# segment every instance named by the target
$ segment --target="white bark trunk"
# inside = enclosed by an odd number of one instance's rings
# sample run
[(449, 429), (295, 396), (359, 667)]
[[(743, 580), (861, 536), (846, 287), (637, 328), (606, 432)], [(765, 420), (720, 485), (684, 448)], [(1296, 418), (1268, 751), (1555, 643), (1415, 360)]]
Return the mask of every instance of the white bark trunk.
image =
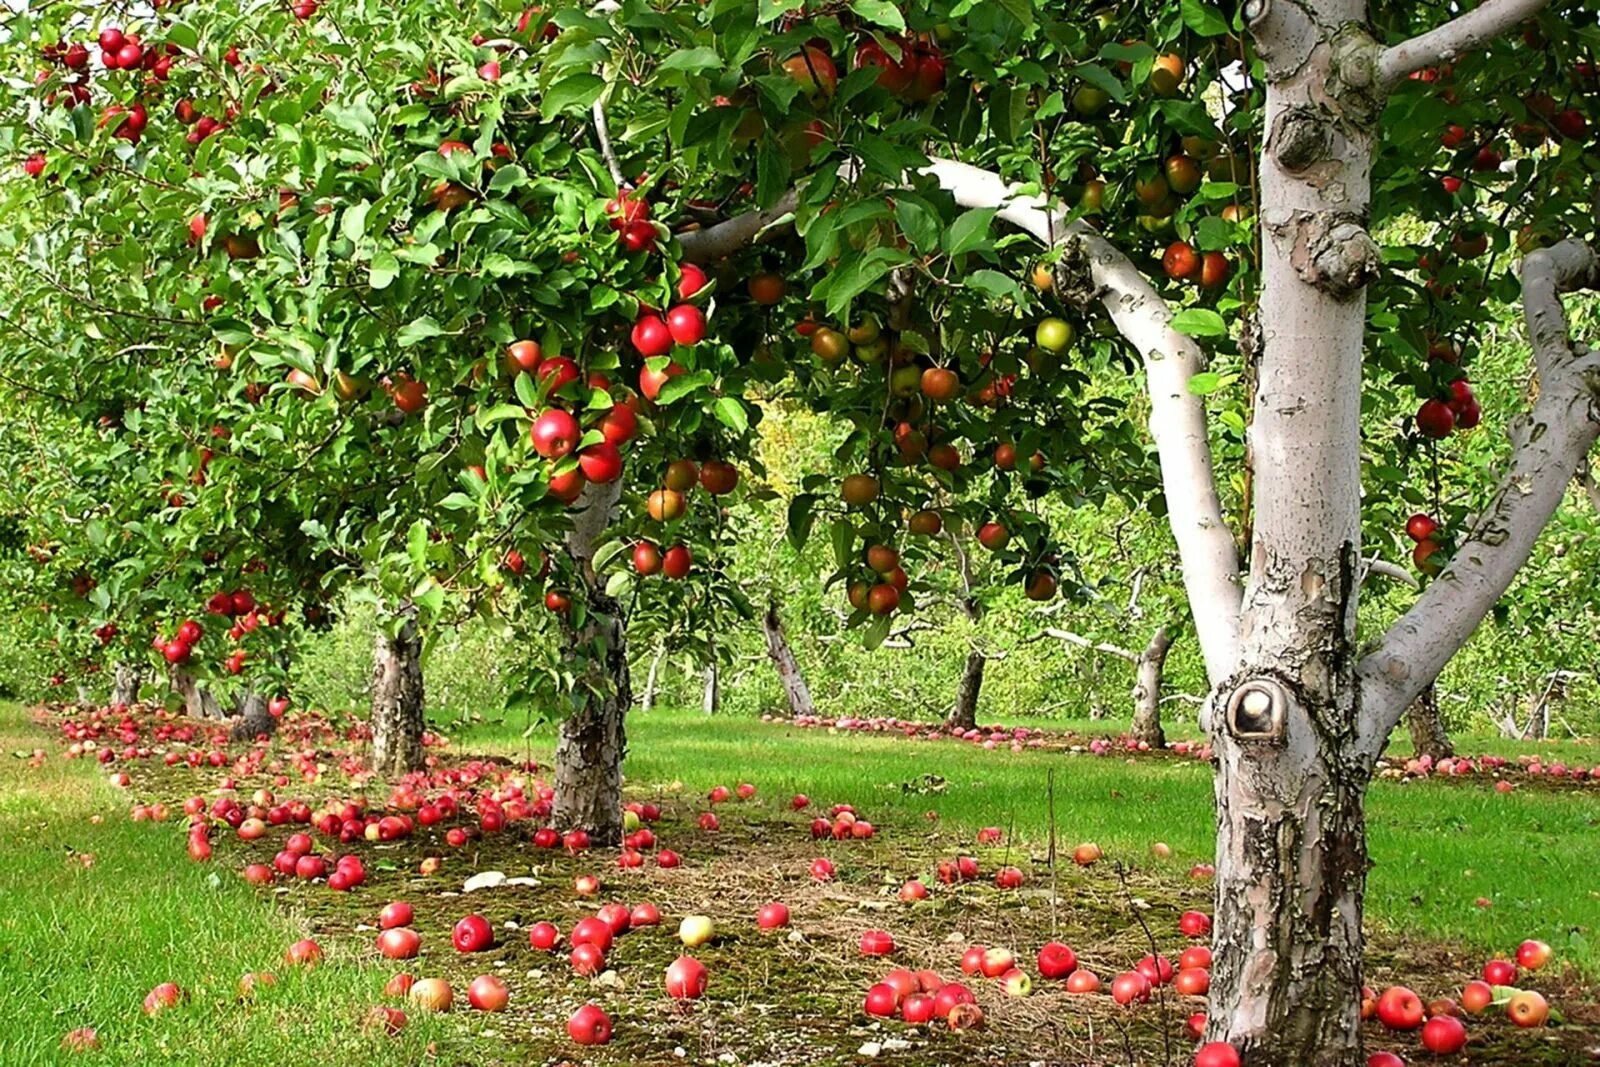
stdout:
[(138, 702), (143, 679), (143, 669), (141, 665), (130, 661), (119, 661), (114, 665), (113, 682), (110, 700), (113, 705), (132, 705)]
[(769, 656), (784, 688), (786, 703), (792, 717), (809, 716), (815, 713), (815, 708), (804, 676), (784, 633), (776, 601), (770, 599), (762, 621)]
[(664, 642), (658, 643), (652, 656), (647, 674), (646, 685), (641, 700), (641, 710), (648, 711), (653, 709), (657, 701), (659, 675), (667, 650)]
[(1132, 693), (1134, 708), (1130, 734), (1134, 741), (1146, 743), (1153, 748), (1165, 747), (1165, 738), (1160, 719), (1160, 703), (1165, 662), (1173, 640), (1166, 626), (1161, 626), (1137, 659), (1135, 684)]
[(714, 660), (705, 667), (703, 674), (702, 701), (702, 710), (705, 715), (710, 716), (714, 715), (720, 710), (720, 669)]
[(1361, 910), (1366, 864), (1362, 802), (1368, 771), (1353, 755), (1356, 602), (1360, 579), (1360, 404), (1366, 277), (1376, 264), (1375, 245), (1361, 228), (1368, 211), (1374, 109), (1358, 85), (1338, 82), (1335, 73), (1359, 74), (1376, 49), (1358, 28), (1365, 14), (1360, 0), (1326, 0), (1307, 6), (1255, 2), (1245, 7), (1268, 74), (1265, 114), (1268, 135), (1259, 170), (1262, 229), (1261, 357), (1249, 442), (1255, 469), (1253, 540), (1241, 622), (1240, 658), (1231, 678), (1217, 686), (1206, 714), (1217, 757), (1216, 955), (1207, 1038), (1234, 1043), (1248, 1064), (1354, 1067), (1360, 1056)]
[(210, 688), (202, 685), (186, 667), (174, 665), (169, 668), (169, 682), (172, 689), (179, 697), (184, 707), (184, 713), (192, 718), (219, 719), (223, 717), (219, 703)]

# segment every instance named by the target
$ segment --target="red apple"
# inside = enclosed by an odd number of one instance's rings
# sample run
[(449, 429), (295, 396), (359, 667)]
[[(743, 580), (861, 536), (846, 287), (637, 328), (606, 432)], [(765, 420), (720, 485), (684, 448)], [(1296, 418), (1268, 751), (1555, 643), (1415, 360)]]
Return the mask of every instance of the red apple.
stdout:
[(1224, 1042), (1210, 1042), (1200, 1047), (1196, 1052), (1194, 1059), (1194, 1067), (1240, 1067), (1242, 1062), (1238, 1050), (1231, 1044)]
[(1210, 933), (1212, 924), (1210, 916), (1203, 912), (1195, 911), (1186, 911), (1180, 916), (1179, 925), (1180, 932), (1186, 937), (1195, 938), (1202, 937)]
[(378, 922), (380, 929), (385, 930), (397, 927), (410, 926), (415, 918), (411, 904), (401, 901), (396, 901), (390, 903), (383, 908), (379, 915)]
[(1436, 1055), (1453, 1055), (1465, 1046), (1467, 1038), (1466, 1029), (1460, 1020), (1450, 1015), (1440, 1015), (1428, 1020), (1422, 1027), (1421, 1038), (1423, 1046)]
[(1485, 964), (1483, 971), (1483, 980), (1493, 986), (1511, 986), (1516, 980), (1517, 974), (1516, 965), (1506, 960), (1494, 959)]
[(475, 1009), (488, 1012), (499, 1012), (506, 1008), (509, 998), (508, 990), (504, 981), (497, 976), (484, 974), (474, 978), (468, 986), (468, 1003)]
[(1376, 1013), (1378, 1018), (1386, 1027), (1396, 1030), (1415, 1030), (1423, 1024), (1425, 1012), (1423, 1003), (1414, 991), (1402, 986), (1388, 988), (1377, 1001)]
[(1059, 942), (1049, 942), (1040, 949), (1037, 959), (1037, 968), (1042, 978), (1049, 979), (1064, 979), (1077, 969), (1077, 958), (1074, 951), (1068, 946)]
[(860, 936), (860, 950), (863, 955), (872, 956), (884, 956), (892, 954), (895, 950), (895, 943), (893, 937), (887, 931), (879, 930), (867, 930)]
[(890, 984), (880, 982), (872, 986), (866, 994), (864, 1009), (868, 1015), (884, 1017), (892, 1016), (898, 1010), (900, 995)]
[(1542, 969), (1552, 958), (1552, 949), (1548, 944), (1537, 940), (1525, 940), (1518, 948), (1516, 955), (1517, 965), (1527, 971), (1536, 971)]
[(1494, 998), (1493, 988), (1486, 982), (1474, 980), (1466, 984), (1463, 988), (1460, 999), (1461, 1008), (1472, 1014), (1480, 1014), (1490, 1006)]
[(572, 1040), (581, 1045), (602, 1045), (609, 1042), (612, 1032), (612, 1022), (608, 1015), (595, 1004), (585, 1004), (570, 1017), (566, 1027)]
[(788, 926), (790, 921), (790, 910), (785, 904), (778, 902), (772, 902), (763, 906), (759, 911), (757, 917), (758, 928), (765, 930), (772, 930)]
[(688, 956), (679, 956), (666, 970), (665, 983), (667, 994), (675, 999), (697, 999), (704, 995), (707, 986), (708, 976), (707, 968), (698, 961)]
[(483, 951), (494, 945), (494, 936), (492, 928), (486, 919), (480, 915), (472, 914), (461, 919), (454, 927), (452, 933), (452, 942), (457, 952), (464, 953)]
[(1535, 1028), (1543, 1025), (1549, 1015), (1549, 1007), (1545, 998), (1535, 991), (1523, 990), (1516, 993), (1511, 997), (1507, 1005), (1507, 1015), (1515, 1025), (1522, 1028)]
[(389, 959), (412, 959), (420, 952), (420, 936), (413, 930), (407, 927), (386, 928), (376, 939), (376, 947), (381, 955)]

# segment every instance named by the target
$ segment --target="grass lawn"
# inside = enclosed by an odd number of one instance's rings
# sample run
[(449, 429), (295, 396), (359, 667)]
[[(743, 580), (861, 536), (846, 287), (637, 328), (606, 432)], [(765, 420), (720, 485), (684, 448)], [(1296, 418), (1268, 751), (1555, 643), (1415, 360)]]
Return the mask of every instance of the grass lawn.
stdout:
[[(358, 1024), (383, 979), (359, 961), (297, 973), (282, 963), (283, 948), (305, 934), (306, 926), (293, 910), (261, 906), (260, 896), (227, 868), (187, 860), (182, 816), (158, 827), (127, 820), (128, 794), (111, 786), (95, 762), (61, 760), (59, 748), (14, 705), (0, 705), (0, 930), (0, 987), (10, 991), (0, 1014), (0, 1065), (17, 1067), (70, 1061), (206, 1065), (284, 1063), (421, 1062), (434, 1024), (423, 1018), (397, 1039), (364, 1034)], [(149, 1019), (138, 1010), (146, 992), (162, 981), (175, 981), (187, 992), (188, 1005)], [(59, 1048), (63, 1034), (81, 1025), (97, 1028), (105, 1057), (70, 1056)], [(247, 1002), (239, 1000), (238, 981), (247, 972), (274, 972), (280, 983)], [(50, 757), (36, 769), (16, 755), (43, 746)]]
[[(1148, 900), (1150, 923), (1169, 940), (1179, 909), (1206, 906), (1207, 887), (1185, 877), (1191, 864), (1212, 859), (1209, 769), (1192, 760), (997, 750), (656, 710), (630, 719), (629, 795), (664, 801), (663, 840), (687, 853), (683, 870), (618, 872), (607, 854), (576, 857), (531, 851), (524, 832), (491, 835), (459, 852), (442, 846), (442, 827), (392, 845), (362, 846), (372, 884), (346, 895), (303, 881), (258, 891), (236, 876), (243, 862), (269, 860), (282, 835), (245, 843), (220, 830), (212, 864), (187, 859), (181, 815), (164, 825), (128, 821), (130, 803), (213, 792), (222, 773), (136, 761), (133, 791), (116, 790), (98, 763), (60, 759), (60, 740), (16, 707), (0, 705), (0, 979), (13, 992), (0, 1014), (0, 1066), (64, 1062), (161, 1063), (515, 1064), (562, 1061), (576, 1053), (561, 1028), (576, 1004), (596, 999), (618, 1019), (618, 1038), (599, 1061), (609, 1065), (762, 1060), (785, 1064), (857, 1063), (861, 1043), (905, 1031), (862, 1026), (860, 994), (883, 968), (855, 951), (861, 928), (883, 925), (902, 940), (908, 965), (954, 970), (955, 940), (1029, 947), (1057, 935), (1107, 979), (1148, 949), (1127, 897)], [(1600, 853), (1600, 792), (1523, 786), (1505, 796), (1479, 781), (1375, 785), (1371, 799), (1373, 982), (1412, 981), (1426, 996), (1455, 991), (1488, 954), (1508, 952), (1527, 936), (1550, 941), (1562, 962), (1600, 974), (1593, 936), (1600, 913), (1593, 857)], [(679, 948), (666, 933), (626, 935), (611, 958), (623, 985), (596, 986), (510, 932), (490, 954), (461, 957), (447, 947), (450, 924), (478, 909), (499, 929), (550, 917), (564, 930), (595, 904), (573, 899), (572, 876), (593, 870), (606, 878), (606, 894), (659, 903), (669, 932), (680, 915), (706, 910), (727, 932), (698, 954), (715, 972), (712, 999), (690, 1012), (663, 997), (658, 976)], [(1024, 1001), (976, 989), (993, 1022), (977, 1045), (949, 1033), (913, 1034), (917, 1051), (895, 1054), (899, 1064), (1070, 1062), (1157, 1062), (1192, 1003), (1155, 1003), (1129, 1027), (1119, 1009), (1042, 989)], [(359, 1023), (393, 972), (448, 977), (460, 997), (469, 978), (494, 968), (513, 988), (507, 1015), (410, 1013), (410, 1027), (394, 1038), (363, 1031)], [(986, 873), (1007, 862), (1031, 872), (1021, 895), (976, 882), (910, 906), (894, 903), (894, 889), (907, 876), (932, 881), (932, 860), (959, 850), (977, 853)], [(1474, 1024), (1477, 1063), (1565, 1064), (1589, 1029), (1520, 1034), (1504, 1022)], [(850, 802), (883, 830), (873, 842), (811, 843), (786, 800), (804, 791), (817, 807)], [(411, 900), (424, 955), (404, 966), (377, 959), (368, 922), (385, 899)], [(448, 753), (550, 758), (549, 731), (525, 738), (511, 725), (481, 725), (455, 730)], [(1135, 868), (1124, 885), (1109, 862), (1083, 872), (1066, 863), (1054, 900), (1047, 866), (1052, 776), (1056, 833), (1064, 850), (1090, 839)], [(693, 825), (711, 785), (757, 784), (758, 799), (723, 807), (721, 833), (705, 834)], [(537, 875), (539, 887), (460, 899), (460, 877), (487, 868)], [(805, 939), (756, 936), (748, 918), (766, 899), (786, 900)], [(1543, 987), (1587, 1028), (1600, 1014), (1570, 974)], [(151, 986), (170, 979), (187, 990), (186, 1005), (149, 1019), (138, 1008)], [(283, 948), (310, 933), (322, 943), (328, 963), (306, 972), (284, 965)], [(58, 1048), (65, 1032), (94, 1025), (105, 1047), (98, 1057), (69, 1056)], [(812, 883), (804, 868), (819, 853), (840, 864), (837, 883)], [(279, 984), (242, 1000), (241, 974), (274, 971)], [(992, 825), (1008, 830), (1003, 848), (976, 849), (975, 830)], [(347, 789), (337, 774), (303, 793), (314, 805)], [(418, 858), (443, 853), (443, 873), (421, 877)], [(1157, 839), (1172, 845), (1169, 860), (1150, 856)]]

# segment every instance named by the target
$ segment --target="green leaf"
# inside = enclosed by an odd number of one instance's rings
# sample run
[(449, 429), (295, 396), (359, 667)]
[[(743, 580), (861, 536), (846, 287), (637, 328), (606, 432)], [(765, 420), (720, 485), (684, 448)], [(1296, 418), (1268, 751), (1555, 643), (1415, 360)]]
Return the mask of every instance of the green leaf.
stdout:
[(400, 267), (398, 259), (390, 252), (384, 251), (375, 254), (369, 266), (369, 275), (368, 284), (372, 289), (379, 290), (386, 288), (398, 274)]
[(981, 269), (966, 276), (962, 281), (966, 286), (994, 297), (1007, 297), (1017, 300), (1022, 299), (1022, 289), (1013, 277), (992, 269)]
[(625, 570), (620, 570), (610, 575), (607, 580), (605, 588), (606, 595), (614, 599), (624, 596), (631, 588), (634, 581), (632, 572)]
[(1199, 396), (1206, 396), (1218, 390), (1223, 383), (1222, 377), (1218, 372), (1207, 371), (1194, 374), (1187, 383), (1188, 390), (1191, 394)]
[(363, 200), (346, 209), (341, 220), (341, 234), (352, 242), (358, 242), (366, 236), (366, 221), (372, 205), (367, 200)]
[(1227, 326), (1221, 315), (1212, 310), (1203, 308), (1187, 308), (1174, 315), (1170, 324), (1173, 329), (1188, 336), (1199, 337), (1222, 337), (1227, 335)]
[(815, 517), (814, 506), (817, 498), (812, 494), (804, 493), (796, 496), (790, 501), (787, 511), (787, 536), (792, 546), (797, 550), (802, 549), (809, 538)]
[(855, 534), (849, 519), (841, 518), (833, 522), (830, 529), (832, 546), (837, 569), (844, 572), (851, 564), (851, 551), (854, 545)]
[(664, 385), (657, 396), (656, 403), (660, 406), (666, 406), (681, 398), (709, 385), (713, 379), (712, 373), (702, 370), (673, 377)]
[(744, 405), (737, 397), (724, 396), (717, 399), (713, 409), (717, 419), (734, 432), (742, 434), (747, 431), (749, 426), (748, 415)]
[(659, 66), (657, 71), (681, 71), (687, 73), (700, 73), (707, 70), (720, 69), (723, 65), (722, 60), (714, 48), (702, 46), (690, 49), (682, 49), (672, 52)]
[(1200, 0), (1181, 0), (1180, 9), (1183, 22), (1192, 31), (1203, 36), (1219, 36), (1227, 34), (1230, 30), (1227, 21), (1216, 9)]
[(915, 196), (901, 193), (895, 195), (895, 215), (897, 223), (907, 239), (919, 253), (927, 254), (937, 249), (941, 233), (941, 221), (937, 212), (927, 201)]
[(397, 342), (400, 347), (410, 347), (427, 339), (443, 335), (446, 331), (430, 316), (423, 315), (413, 320), (399, 330), (397, 336)]
[(1074, 74), (1085, 82), (1102, 90), (1118, 102), (1125, 102), (1129, 96), (1125, 84), (1106, 68), (1097, 64), (1088, 63), (1078, 65), (1072, 68)]
[(166, 41), (188, 51), (196, 51), (199, 41), (199, 36), (196, 30), (182, 22), (172, 22), (166, 27), (164, 34)]
[(590, 108), (605, 90), (605, 81), (593, 73), (581, 73), (568, 76), (555, 83), (544, 94), (541, 101), (541, 109), (547, 117), (553, 117), (568, 111)]
[(879, 615), (874, 617), (865, 629), (863, 635), (863, 646), (868, 651), (874, 651), (880, 647), (889, 634), (892, 618), (888, 615)]
[(944, 235), (943, 244), (946, 251), (952, 255), (973, 251), (990, 245), (989, 226), (997, 210), (992, 208), (979, 208), (967, 211), (954, 221)]
[(851, 0), (850, 9), (866, 21), (896, 32), (904, 32), (906, 26), (902, 13), (896, 5), (885, 0)]

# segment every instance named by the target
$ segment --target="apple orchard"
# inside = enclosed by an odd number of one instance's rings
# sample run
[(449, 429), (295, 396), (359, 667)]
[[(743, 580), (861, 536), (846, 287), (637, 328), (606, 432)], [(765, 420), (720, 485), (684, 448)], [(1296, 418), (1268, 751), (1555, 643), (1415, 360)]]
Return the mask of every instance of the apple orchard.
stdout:
[[(790, 540), (831, 545), (832, 571), (817, 576), (870, 649), (916, 616), (931, 567), (956, 566), (973, 619), (986, 586), (1012, 585), (1047, 603), (1078, 585), (1038, 502), (1122, 498), (1169, 521), (1211, 689), (1202, 717), (1216, 774), (1215, 914), (1188, 921), (1211, 945), (1182, 968), (1155, 957), (1108, 984), (1118, 1003), (1149, 999), (1152, 981), (1210, 997), (1197, 1066), (1394, 1064), (1361, 1050), (1364, 1013), (1402, 1031), (1423, 1027), (1423, 1003), (1398, 986), (1363, 1008), (1364, 795), (1389, 734), (1510, 585), (1600, 435), (1600, 357), (1569, 335), (1562, 297), (1595, 286), (1596, 3), (1485, 0), (1475, 6), (1318, 0), (1047, 5), (1026, 0), (546, 5), (186, 0), (124, 9), (69, 1), (10, 16), (5, 44), (3, 212), (8, 494), (32, 561), (7, 597), (46, 604), (62, 678), (130, 704), (170, 686), (188, 710), (250, 740), (284, 718), (286, 664), (351, 602), (376, 607), (369, 768), (393, 782), (424, 767), (425, 647), (470, 620), (516, 638), (514, 705), (560, 724), (542, 843), (610, 847), (641, 831), (621, 792), (631, 632), (671, 620), (709, 637), (760, 615), (730, 559), (738, 508), (767, 490), (755, 446), (765, 413), (813, 411), (844, 436), (833, 458), (785, 500)], [(1487, 410), (1473, 392), (1474, 353), (1494, 307), (1521, 304), (1535, 366), (1523, 409)], [(1479, 424), (1513, 441), (1495, 492), (1470, 501), (1440, 493), (1438, 467)], [(1357, 631), (1363, 582), (1384, 550), (1407, 552), (1423, 590), (1386, 633)], [(900, 970), (868, 993), (867, 1013), (973, 1024), (963, 999)], [(578, 971), (599, 967), (624, 914), (568, 939)], [(342, 880), (301, 836), (279, 874)], [(698, 998), (708, 975), (687, 955), (666, 972), (672, 997)], [(580, 1045), (608, 1040), (613, 1021), (590, 1004), (567, 1027)], [(1466, 1030), (1448, 1013), (1421, 1029), (1427, 1048), (1453, 1053)], [(416, 953), (409, 916), (382, 919), (384, 957)], [(1014, 962), (978, 953), (969, 973), (1026, 982)], [(413, 1004), (449, 1005), (451, 986), (433, 977), (410, 987)], [(469, 989), (474, 1007), (505, 1005), (505, 983), (486, 975)], [(1036, 961), (1047, 980), (1077, 972), (1064, 944)], [(1386, 404), (1393, 432), (1362, 441), (1362, 411)], [(465, 953), (495, 934), (471, 915), (453, 933)], [(1514, 985), (1515, 967), (1470, 996)]]

